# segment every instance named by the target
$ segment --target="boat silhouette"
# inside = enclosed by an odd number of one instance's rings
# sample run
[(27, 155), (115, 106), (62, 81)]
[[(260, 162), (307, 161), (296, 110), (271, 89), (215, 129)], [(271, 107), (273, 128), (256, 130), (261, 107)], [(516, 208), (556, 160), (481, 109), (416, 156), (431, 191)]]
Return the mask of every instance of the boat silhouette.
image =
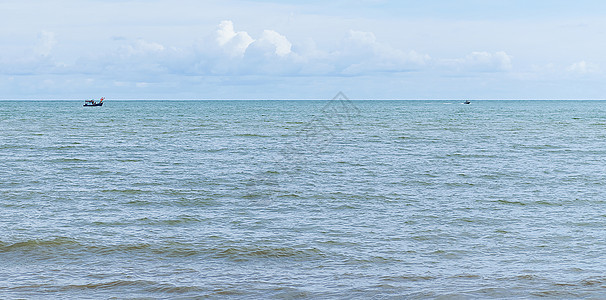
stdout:
[(92, 100), (85, 100), (85, 104), (82, 106), (102, 106), (103, 104), (104, 97), (102, 97), (99, 102), (95, 102), (97, 101), (90, 99)]

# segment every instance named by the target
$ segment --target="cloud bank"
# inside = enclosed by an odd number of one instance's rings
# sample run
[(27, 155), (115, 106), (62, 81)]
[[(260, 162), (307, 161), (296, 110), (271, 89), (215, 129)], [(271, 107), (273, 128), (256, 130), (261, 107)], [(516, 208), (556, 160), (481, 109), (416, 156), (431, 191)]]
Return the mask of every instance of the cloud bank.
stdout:
[[(372, 32), (350, 30), (334, 48), (329, 49), (318, 47), (313, 40), (298, 43), (290, 41), (286, 36), (273, 29), (265, 29), (258, 36), (254, 36), (246, 31), (237, 29), (232, 21), (224, 20), (218, 24), (215, 31), (198, 41), (193, 37), (191, 48), (177, 48), (154, 41), (140, 39), (130, 40), (126, 38), (114, 39), (120, 45), (112, 51), (85, 55), (80, 57), (71, 65), (52, 60), (52, 51), (59, 42), (53, 32), (41, 31), (31, 57), (21, 61), (22, 66), (13, 66), (20, 61), (3, 61), (4, 68), (0, 72), (13, 73), (17, 69), (40, 74), (74, 73), (113, 76), (121, 80), (126, 80), (130, 77), (137, 77), (146, 80), (156, 75), (227, 76), (250, 75), (310, 76), (361, 76), (380, 73), (403, 73), (445, 68), (471, 72), (498, 72), (509, 71), (513, 68), (511, 56), (502, 51), (493, 53), (485, 52), (473, 52), (462, 58), (450, 59), (434, 59), (428, 54), (418, 52), (412, 49), (398, 49), (378, 40)], [(587, 67), (580, 64), (571, 68), (581, 71), (588, 71)]]
[[(0, 87), (19, 95), (37, 95), (43, 93), (66, 93), (79, 94), (93, 90), (103, 91), (112, 90), (118, 93), (136, 95), (137, 99), (146, 92), (150, 95), (165, 93), (172, 97), (182, 90), (185, 98), (196, 98), (194, 91), (215, 95), (234, 95), (239, 89), (246, 97), (260, 89), (259, 95), (279, 84), (279, 94), (300, 98), (303, 93), (321, 86), (328, 87), (345, 85), (361, 89), (359, 93), (379, 90), (386, 95), (399, 95), (403, 89), (415, 90), (418, 98), (436, 98), (433, 93), (446, 93), (452, 97), (470, 98), (466, 94), (476, 91), (460, 89), (454, 78), (474, 78), (475, 86), (488, 84), (495, 90), (505, 90), (500, 86), (508, 81), (528, 82), (553, 81), (560, 78), (584, 79), (601, 74), (599, 65), (585, 60), (566, 65), (547, 64), (542, 67), (533, 66), (526, 70), (516, 66), (514, 56), (504, 51), (473, 51), (454, 58), (440, 57), (414, 49), (394, 46), (388, 42), (397, 39), (379, 39), (372, 31), (346, 30), (340, 39), (331, 44), (318, 44), (313, 39), (293, 40), (278, 30), (266, 29), (250, 33), (227, 19), (218, 23), (213, 30), (189, 37), (185, 45), (175, 46), (159, 40), (111, 35), (105, 47), (75, 54), (67, 60), (61, 58), (61, 50), (65, 51), (60, 37), (51, 31), (42, 31), (31, 42), (29, 51), (10, 55), (0, 52)], [(449, 91), (435, 90), (441, 86), (450, 86)], [(266, 90), (258, 87), (264, 85)]]

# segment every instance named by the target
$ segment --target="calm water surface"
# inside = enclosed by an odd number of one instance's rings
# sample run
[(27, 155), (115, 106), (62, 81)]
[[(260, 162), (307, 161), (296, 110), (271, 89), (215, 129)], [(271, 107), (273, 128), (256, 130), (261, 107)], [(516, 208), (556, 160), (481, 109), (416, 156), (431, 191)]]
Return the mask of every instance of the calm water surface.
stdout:
[(0, 102), (0, 298), (179, 298), (218, 297), (249, 298), (520, 298), (602, 298), (606, 293), (606, 101), (475, 101), (470, 105), (444, 101), (166, 101), (136, 102), (108, 100), (104, 107), (82, 107), (80, 102)]

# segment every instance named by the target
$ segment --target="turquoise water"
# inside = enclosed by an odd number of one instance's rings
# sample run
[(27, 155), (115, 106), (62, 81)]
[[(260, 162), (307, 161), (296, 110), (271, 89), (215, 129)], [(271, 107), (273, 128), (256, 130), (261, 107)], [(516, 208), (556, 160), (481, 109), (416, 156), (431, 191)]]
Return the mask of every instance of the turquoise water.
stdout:
[(408, 298), (461, 297), (466, 298), (603, 297), (606, 293), (606, 185), (606, 101), (473, 101), (471, 105), (442, 101), (109, 101), (102, 107), (83, 107), (81, 102), (0, 102), (0, 298), (170, 298), (207, 297), (258, 298)]

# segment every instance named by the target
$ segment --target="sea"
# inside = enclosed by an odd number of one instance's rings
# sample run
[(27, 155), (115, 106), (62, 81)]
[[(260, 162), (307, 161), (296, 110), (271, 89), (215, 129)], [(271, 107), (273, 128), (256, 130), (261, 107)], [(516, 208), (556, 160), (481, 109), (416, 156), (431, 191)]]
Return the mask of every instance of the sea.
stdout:
[(264, 299), (431, 299), (606, 298), (606, 101), (522, 101), (476, 100), (465, 106), (461, 101), (353, 101), (341, 94), (331, 99), (308, 101), (106, 101), (102, 107), (82, 107), (83, 101), (0, 101), (0, 299), (196, 299), (205, 298)]

